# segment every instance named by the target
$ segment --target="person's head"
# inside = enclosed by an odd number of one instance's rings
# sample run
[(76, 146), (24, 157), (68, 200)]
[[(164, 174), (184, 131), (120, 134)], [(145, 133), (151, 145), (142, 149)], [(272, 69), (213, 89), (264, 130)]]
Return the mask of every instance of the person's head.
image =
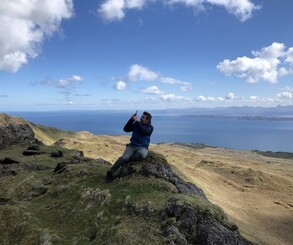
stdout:
[(152, 117), (151, 114), (145, 111), (144, 111), (140, 119), (140, 121), (142, 124), (146, 124), (150, 121)]

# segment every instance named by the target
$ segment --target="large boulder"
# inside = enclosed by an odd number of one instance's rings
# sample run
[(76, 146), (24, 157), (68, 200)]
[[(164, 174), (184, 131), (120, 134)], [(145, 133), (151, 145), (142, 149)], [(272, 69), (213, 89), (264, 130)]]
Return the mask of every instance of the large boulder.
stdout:
[(163, 226), (164, 234), (171, 238), (169, 244), (187, 244), (210, 245), (216, 244), (231, 245), (251, 245), (251, 243), (241, 236), (236, 225), (228, 224), (224, 225), (220, 222), (208, 212), (192, 207), (191, 205), (186, 203), (182, 203), (178, 200), (170, 198), (167, 205), (166, 209), (161, 212), (161, 216), (162, 220), (168, 220), (172, 219), (173, 223), (171, 224), (165, 221), (165, 226)]
[(6, 114), (0, 114), (0, 149), (4, 148), (7, 146), (15, 144), (26, 144), (30, 143), (35, 140), (35, 136), (34, 132), (30, 126), (28, 122), (21, 118), (15, 117), (10, 116)]
[(210, 202), (203, 191), (194, 184), (186, 181), (176, 174), (172, 169), (164, 157), (151, 151), (146, 159), (136, 162), (130, 162), (126, 164), (115, 174), (114, 178), (121, 178), (136, 175), (140, 175), (152, 178), (158, 178), (163, 179), (173, 184), (179, 193), (191, 197), (196, 197), (197, 202), (192, 204), (185, 200), (170, 198), (165, 209), (160, 211), (160, 215), (163, 232), (168, 241), (168, 245), (185, 245), (189, 244), (210, 245), (216, 244), (237, 245), (250, 245), (251, 243), (241, 236), (236, 225), (229, 222), (223, 210)]
[(179, 193), (186, 194), (194, 194), (198, 196), (205, 201), (209, 202), (204, 193), (201, 189), (192, 183), (184, 181), (181, 177), (174, 173), (167, 161), (162, 155), (153, 152), (149, 152), (147, 158), (141, 161), (133, 162), (131, 161), (124, 165), (122, 167), (118, 173), (113, 178), (119, 178), (127, 176), (136, 173), (149, 177), (153, 176), (153, 177), (165, 179), (167, 181), (171, 182), (177, 189)]

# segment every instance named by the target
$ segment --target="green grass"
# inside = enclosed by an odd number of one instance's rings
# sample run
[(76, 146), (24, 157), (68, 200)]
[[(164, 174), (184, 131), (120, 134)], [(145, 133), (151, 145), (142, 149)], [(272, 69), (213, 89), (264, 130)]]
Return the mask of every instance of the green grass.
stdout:
[[(0, 159), (10, 157), (19, 161), (21, 165), (26, 164), (32, 164), (51, 167), (47, 170), (29, 171), (15, 164), (16, 175), (0, 175), (0, 199), (4, 201), (0, 206), (0, 244), (143, 244), (159, 244), (166, 243), (166, 239), (162, 233), (159, 212), (165, 208), (170, 198), (175, 198), (181, 202), (189, 203), (197, 212), (205, 212), (230, 227), (226, 217), (221, 209), (211, 204), (206, 203), (196, 196), (179, 194), (173, 184), (162, 179), (141, 176), (137, 173), (130, 177), (125, 177), (107, 184), (104, 179), (109, 166), (95, 163), (93, 159), (85, 159), (79, 163), (68, 165), (69, 171), (58, 174), (52, 172), (57, 163), (63, 161), (77, 161), (73, 156), (73, 150), (64, 149), (57, 146), (41, 146), (41, 150), (46, 153), (35, 156), (23, 156), (22, 151), (28, 146), (21, 146), (17, 145), (6, 148), (0, 152)], [(146, 161), (166, 162), (164, 156), (151, 152)], [(61, 150), (65, 153), (63, 158), (50, 158), (50, 151)], [(5, 168), (0, 165), (2, 172)]]

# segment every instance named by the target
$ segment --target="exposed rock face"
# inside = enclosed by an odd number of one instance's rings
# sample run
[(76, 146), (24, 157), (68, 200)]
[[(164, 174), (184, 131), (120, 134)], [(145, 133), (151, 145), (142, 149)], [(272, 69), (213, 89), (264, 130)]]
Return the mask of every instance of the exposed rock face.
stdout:
[(159, 163), (153, 162), (151, 163), (147, 163), (143, 165), (140, 172), (142, 175), (149, 176), (153, 176), (157, 177), (162, 178), (172, 183), (176, 187), (179, 192), (179, 193), (186, 194), (194, 194), (206, 200), (208, 200), (207, 199), (203, 191), (195, 185), (191, 183), (186, 182), (173, 172), (168, 163)]
[(122, 167), (117, 177), (122, 177), (133, 174), (135, 172), (148, 177), (153, 176), (157, 178), (161, 178), (166, 180), (172, 183), (177, 189), (179, 193), (186, 194), (194, 194), (202, 198), (203, 200), (208, 201), (203, 191), (195, 185), (191, 183), (185, 181), (173, 172), (170, 166), (164, 158), (160, 159), (151, 152), (150, 152), (147, 158), (140, 162), (130, 162)]
[(236, 225), (231, 227), (229, 229), (222, 224), (218, 221), (211, 217), (209, 214), (193, 208), (188, 204), (184, 203), (179, 203), (174, 199), (169, 199), (166, 209), (161, 212), (161, 216), (163, 220), (166, 220), (172, 218), (176, 220), (173, 224), (167, 224), (164, 228), (164, 233), (168, 236), (173, 236), (173, 240), (175, 240), (168, 244), (193, 244), (206, 245), (210, 244), (243, 245), (247, 245), (252, 244), (243, 238), (242, 238), (239, 233)]
[(29, 143), (33, 141), (34, 141), (35, 137), (34, 133), (28, 122), (22, 119), (9, 116), (5, 114), (0, 114), (0, 149), (13, 144), (20, 144)]
[[(217, 218), (206, 211), (192, 207), (189, 203), (183, 203), (178, 199), (170, 198), (165, 209), (161, 210), (159, 215), (161, 219), (162, 227), (163, 232), (168, 240), (168, 245), (183, 245), (192, 244), (207, 245), (205, 244), (247, 245), (252, 244), (241, 236), (236, 225), (230, 223), (226, 223), (219, 218)], [(179, 193), (190, 195), (194, 195), (200, 198), (207, 205), (212, 205), (206, 197), (203, 191), (195, 185), (185, 181), (173, 172), (170, 166), (165, 160), (150, 152), (149, 156), (141, 162), (130, 162), (122, 167), (115, 178), (125, 177), (134, 174), (138, 174), (149, 177), (161, 178), (173, 184), (177, 189)]]

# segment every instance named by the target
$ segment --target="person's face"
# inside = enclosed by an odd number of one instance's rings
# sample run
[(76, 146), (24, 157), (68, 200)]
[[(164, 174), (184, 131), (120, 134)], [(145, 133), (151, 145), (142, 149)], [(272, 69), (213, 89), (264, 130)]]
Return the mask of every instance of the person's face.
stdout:
[(143, 124), (147, 124), (149, 120), (147, 119), (146, 115), (142, 114), (141, 119), (140, 117), (140, 122)]

